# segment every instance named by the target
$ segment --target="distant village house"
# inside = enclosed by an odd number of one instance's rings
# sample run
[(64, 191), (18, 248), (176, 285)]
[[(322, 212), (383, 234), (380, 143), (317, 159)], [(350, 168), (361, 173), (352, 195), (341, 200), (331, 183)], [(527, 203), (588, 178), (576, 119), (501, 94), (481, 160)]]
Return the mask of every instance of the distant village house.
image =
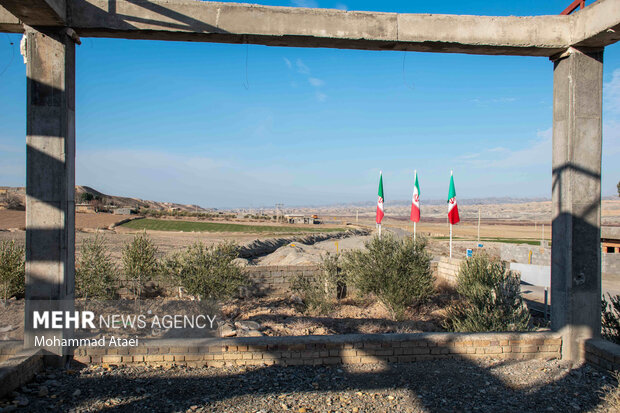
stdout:
[(301, 214), (288, 214), (284, 216), (286, 221), (290, 224), (319, 224), (320, 222), (317, 216), (315, 215), (309, 216)]
[(94, 204), (88, 203), (81, 203), (75, 205), (75, 212), (78, 213), (96, 213), (96, 209)]

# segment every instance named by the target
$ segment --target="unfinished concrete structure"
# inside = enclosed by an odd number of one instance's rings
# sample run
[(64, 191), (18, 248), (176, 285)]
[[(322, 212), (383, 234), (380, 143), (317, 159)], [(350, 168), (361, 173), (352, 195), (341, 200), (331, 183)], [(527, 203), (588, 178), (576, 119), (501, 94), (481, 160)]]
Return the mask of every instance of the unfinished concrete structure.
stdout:
[[(563, 358), (580, 359), (580, 343), (600, 334), (600, 301), (601, 279), (600, 240), (602, 73), (604, 47), (620, 39), (620, 0), (600, 0), (573, 15), (565, 16), (501, 17), (383, 13), (277, 7), (181, 0), (0, 0), (0, 31), (26, 34), (28, 88), (27, 109), (27, 300), (43, 299), (51, 302), (72, 301), (74, 278), (74, 229), (75, 87), (75, 42), (79, 42), (79, 36), (258, 44), (274, 46), (316, 47), (550, 57), (554, 66), (553, 167), (552, 327), (563, 334)], [(26, 345), (31, 344), (33, 334), (26, 319)]]

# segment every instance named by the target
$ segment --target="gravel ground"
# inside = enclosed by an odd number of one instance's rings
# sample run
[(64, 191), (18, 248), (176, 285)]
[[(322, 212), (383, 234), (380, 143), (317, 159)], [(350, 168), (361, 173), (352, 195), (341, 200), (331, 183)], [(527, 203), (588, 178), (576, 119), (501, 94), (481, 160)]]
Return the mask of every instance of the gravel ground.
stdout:
[(74, 371), (48, 370), (0, 404), (4, 410), (89, 412), (93, 411), (240, 412), (468, 412), (571, 412), (575, 411), (618, 412), (604, 398), (605, 389), (618, 385), (613, 378), (589, 366), (578, 366), (571, 370), (569, 363), (557, 360), (501, 361), (488, 359), (475, 362), (448, 360), (427, 361), (407, 364), (345, 366), (255, 367), (198, 368), (122, 367), (95, 366)]

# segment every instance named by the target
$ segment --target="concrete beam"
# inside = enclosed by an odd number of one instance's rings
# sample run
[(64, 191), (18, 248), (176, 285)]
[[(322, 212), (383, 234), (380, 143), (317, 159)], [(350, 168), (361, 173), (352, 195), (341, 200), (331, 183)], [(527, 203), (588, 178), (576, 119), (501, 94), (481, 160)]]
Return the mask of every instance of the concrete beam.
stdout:
[[(43, 335), (47, 337), (71, 337), (71, 331), (47, 331), (33, 329), (32, 316), (33, 311), (72, 310), (74, 293), (75, 224), (74, 201), (75, 173), (75, 46), (64, 28), (47, 29), (43, 32), (28, 28), (26, 33), (27, 65), (27, 113), (26, 218), (26, 299), (24, 344), (26, 348), (34, 346), (34, 337)], [(46, 349), (60, 355), (67, 349), (53, 347)]]
[(571, 44), (577, 47), (584, 47), (601, 48), (617, 42), (620, 38), (620, 1), (614, 0), (599, 0), (575, 14), (576, 19), (574, 24)]
[(0, 32), (17, 33), (23, 33), (24, 29), (22, 24), (20, 20), (7, 10), (0, 6)]
[(387, 13), (296, 8), (185, 0), (79, 0), (71, 2), (71, 25), (81, 37), (110, 37), (140, 39), (262, 44), (271, 46), (316, 47), (380, 50), (403, 50), (433, 52), (551, 56), (569, 47), (573, 16), (503, 17)]
[(52, 26), (65, 25), (67, 14), (67, 7), (66, 0), (0, 0), (0, 5), (22, 21), (24, 23), (30, 26)]
[[(400, 50), (455, 53), (551, 56), (562, 52), (571, 46), (601, 48), (620, 40), (620, 3), (615, 0), (601, 0), (570, 16), (504, 17), (389, 13), (297, 8), (186, 0), (0, 0), (0, 24), (0, 31), (21, 32), (20, 21), (32, 26), (50, 26), (67, 25), (73, 28), (83, 37), (104, 37), (138, 39), (260, 44), (273, 46), (314, 47), (378, 50)], [(71, 10), (69, 21), (65, 22), (65, 1)]]
[(553, 205), (551, 271), (551, 328), (563, 334), (563, 357), (576, 361), (582, 359), (581, 346), (586, 339), (599, 337), (601, 328), (601, 259), (600, 236), (602, 127), (602, 95), (603, 49), (583, 51), (572, 48), (554, 63), (553, 146), (552, 164), (553, 176), (552, 199)]

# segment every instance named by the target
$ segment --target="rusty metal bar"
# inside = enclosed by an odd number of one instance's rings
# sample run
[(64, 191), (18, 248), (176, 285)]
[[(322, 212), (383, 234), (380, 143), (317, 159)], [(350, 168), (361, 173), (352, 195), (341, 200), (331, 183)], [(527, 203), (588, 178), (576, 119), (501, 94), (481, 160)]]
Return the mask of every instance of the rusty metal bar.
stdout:
[(576, 10), (577, 8), (582, 9), (585, 7), (585, 0), (574, 0), (565, 10), (560, 13), (560, 15), (568, 15)]

